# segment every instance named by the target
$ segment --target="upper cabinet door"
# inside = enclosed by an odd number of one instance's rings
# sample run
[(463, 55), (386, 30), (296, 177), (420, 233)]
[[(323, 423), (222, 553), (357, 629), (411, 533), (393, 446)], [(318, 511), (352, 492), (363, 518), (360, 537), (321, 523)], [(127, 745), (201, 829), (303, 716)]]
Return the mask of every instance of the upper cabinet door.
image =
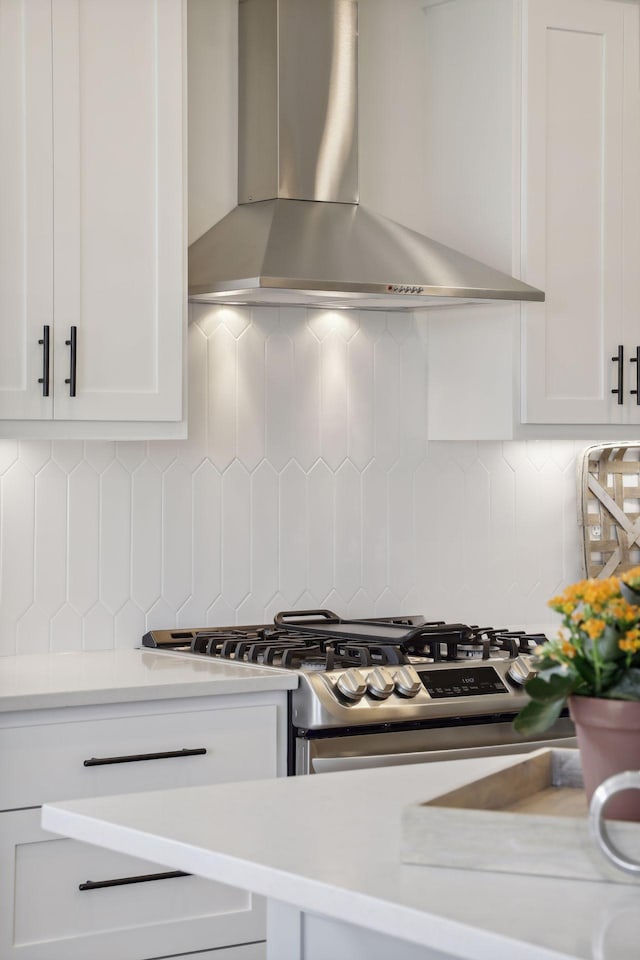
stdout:
[[(183, 0), (52, 0), (53, 34), (53, 100), (55, 384), (55, 418), (66, 420), (180, 420), (182, 413), (182, 357), (186, 303), (185, 288), (183, 144)], [(70, 342), (75, 339), (75, 372)], [(75, 374), (75, 397), (70, 382)]]
[(636, 425), (640, 423), (640, 297), (640, 81), (640, 5), (633, 3), (624, 6), (625, 31), (624, 69), (625, 73), (624, 127), (623, 208), (624, 268), (623, 297), (624, 338), (627, 349), (625, 356), (625, 420)]
[(621, 409), (611, 392), (617, 383), (617, 361), (612, 360), (623, 341), (622, 309), (623, 233), (622, 172), (623, 166), (624, 4), (602, 0), (532, 0), (525, 5), (524, 42), (524, 127), (523, 256), (527, 281), (546, 290), (546, 303), (524, 305), (523, 421), (531, 423), (615, 423), (622, 420)]
[(51, 334), (53, 319), (53, 191), (51, 59), (51, 0), (0, 0), (0, 418), (51, 418), (53, 409), (51, 395), (45, 397), (44, 366), (46, 333)]

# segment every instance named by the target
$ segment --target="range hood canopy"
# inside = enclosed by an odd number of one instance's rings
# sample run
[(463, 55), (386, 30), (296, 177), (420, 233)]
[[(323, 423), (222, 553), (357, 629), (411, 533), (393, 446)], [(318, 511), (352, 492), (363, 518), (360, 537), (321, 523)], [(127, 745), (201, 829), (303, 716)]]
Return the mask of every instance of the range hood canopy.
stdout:
[(357, 166), (357, 0), (239, 0), (239, 205), (189, 247), (189, 298), (196, 301), (251, 304), (292, 304), (340, 308), (405, 309), (478, 300), (545, 300), (543, 292), (358, 205)]

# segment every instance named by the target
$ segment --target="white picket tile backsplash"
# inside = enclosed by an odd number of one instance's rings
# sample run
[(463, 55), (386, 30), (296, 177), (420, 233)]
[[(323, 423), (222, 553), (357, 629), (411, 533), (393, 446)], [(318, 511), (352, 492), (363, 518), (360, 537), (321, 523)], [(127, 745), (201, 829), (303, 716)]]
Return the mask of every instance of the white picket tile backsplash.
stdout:
[(131, 559), (131, 596), (145, 611), (150, 610), (161, 594), (162, 568), (162, 475), (150, 461), (144, 461), (132, 474), (131, 483), (132, 509), (131, 507), (132, 525), (130, 549)]
[(137, 646), (145, 628), (268, 621), (278, 610), (322, 606), (350, 616), (404, 612), (500, 625), (549, 622), (546, 598), (580, 574), (575, 499), (575, 456), (585, 444), (573, 441), (426, 443), (426, 339), (424, 321), (405, 314), (197, 306), (189, 332), (189, 439), (179, 442), (0, 441), (0, 654)]
[[(131, 574), (130, 551), (132, 527), (131, 520), (131, 476), (122, 463), (114, 459), (106, 468), (101, 476), (100, 531), (99, 574), (101, 599), (113, 616), (124, 606), (130, 596), (130, 578)], [(63, 530), (58, 538), (58, 549), (64, 551), (65, 543)]]
[(335, 486), (335, 477), (322, 460), (318, 460), (309, 473), (307, 487), (307, 495), (310, 506), (304, 519), (307, 524), (307, 563), (307, 589), (313, 598), (321, 598), (329, 595), (334, 581), (333, 562), (333, 547), (335, 535), (335, 510), (334, 506)]
[(181, 462), (176, 459), (163, 475), (162, 513), (163, 533), (162, 555), (163, 559), (162, 578), (162, 596), (172, 609), (179, 609), (190, 598), (193, 580), (192, 573), (192, 554), (191, 550), (193, 517), (192, 500), (192, 481), (191, 474)]
[[(286, 466), (280, 477), (278, 504), (277, 539), (277, 562), (278, 580), (272, 593), (281, 590), (286, 597), (298, 597), (308, 588), (307, 563), (307, 521), (309, 504), (307, 490), (307, 478), (301, 467), (293, 459)], [(255, 516), (263, 510), (261, 499), (256, 499), (253, 506)]]
[(0, 517), (1, 542), (0, 555), (0, 574), (2, 578), (2, 590), (0, 606), (0, 638), (7, 638), (7, 652), (13, 652), (15, 628), (20, 619), (26, 614), (34, 600), (35, 483), (34, 476), (21, 461), (15, 460), (2, 479), (2, 509)]
[[(100, 598), (99, 571), (100, 547), (100, 503), (99, 476), (87, 461), (81, 461), (70, 473), (68, 483), (68, 524), (67, 541), (68, 545), (67, 560), (68, 579), (67, 584), (67, 598), (74, 609), (85, 617)], [(38, 534), (37, 528), (34, 536), (37, 542)]]

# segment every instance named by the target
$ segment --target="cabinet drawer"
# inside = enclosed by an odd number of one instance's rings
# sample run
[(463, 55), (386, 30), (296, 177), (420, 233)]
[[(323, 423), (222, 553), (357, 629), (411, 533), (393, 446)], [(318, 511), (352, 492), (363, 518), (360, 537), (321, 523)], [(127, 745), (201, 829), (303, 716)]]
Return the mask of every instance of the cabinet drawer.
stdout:
[(81, 884), (165, 873), (171, 869), (48, 833), (39, 827), (40, 810), (28, 810), (0, 813), (0, 956), (5, 960), (107, 960), (140, 960), (262, 940), (265, 934), (264, 903), (246, 891), (191, 876), (152, 880), (80, 890)]
[(73, 719), (73, 710), (63, 712), (66, 722), (0, 729), (0, 810), (14, 809), (59, 800), (277, 776), (276, 721), (277, 708), (273, 704), (175, 712), (158, 714), (128, 715), (80, 721)]

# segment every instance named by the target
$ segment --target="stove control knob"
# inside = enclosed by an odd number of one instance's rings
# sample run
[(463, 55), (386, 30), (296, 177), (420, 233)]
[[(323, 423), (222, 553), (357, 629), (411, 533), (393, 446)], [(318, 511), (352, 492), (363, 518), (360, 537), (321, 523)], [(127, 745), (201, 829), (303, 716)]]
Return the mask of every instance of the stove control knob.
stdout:
[(375, 668), (367, 675), (367, 688), (370, 695), (376, 699), (383, 700), (389, 697), (394, 689), (394, 680), (389, 671), (382, 668)]
[(511, 683), (518, 687), (522, 687), (530, 677), (536, 673), (532, 665), (532, 657), (525, 655), (520, 655), (512, 662), (507, 671), (507, 677)]
[(396, 692), (401, 696), (407, 698), (415, 697), (419, 692), (422, 686), (421, 681), (413, 670), (403, 667), (395, 672), (394, 677)]
[(356, 669), (345, 671), (345, 672), (339, 676), (335, 686), (339, 693), (346, 699), (352, 702), (358, 702), (364, 695), (368, 686), (362, 673)]

